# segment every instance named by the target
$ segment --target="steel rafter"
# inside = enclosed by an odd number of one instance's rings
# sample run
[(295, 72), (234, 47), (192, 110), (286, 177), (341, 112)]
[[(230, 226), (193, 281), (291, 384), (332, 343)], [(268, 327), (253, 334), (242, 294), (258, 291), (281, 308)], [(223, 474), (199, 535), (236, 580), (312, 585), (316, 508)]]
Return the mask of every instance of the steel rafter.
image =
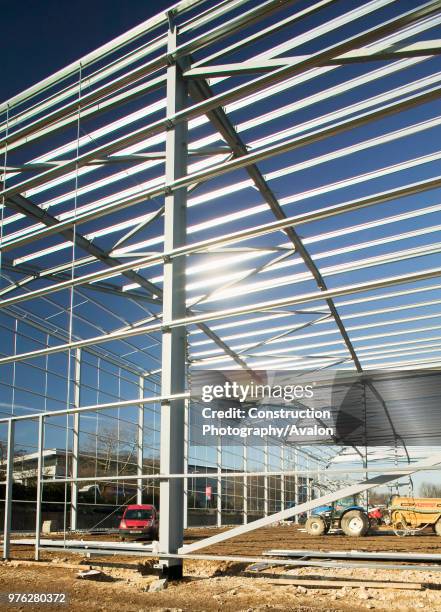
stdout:
[[(234, 154), (239, 157), (247, 155), (248, 151), (246, 146), (225, 113), (220, 107), (207, 113), (212, 123), (231, 148)], [(277, 199), (256, 164), (246, 165), (246, 170), (259, 192), (278, 220), (287, 218)], [(327, 291), (327, 284), (309, 253), (305, 247), (299, 235), (293, 227), (283, 228), (293, 245), (296, 252), (303, 260), (306, 266), (311, 273), (317, 285), (320, 290)], [(357, 371), (361, 371), (362, 369), (354, 348), (344, 326), (333, 300), (330, 298), (325, 300), (348, 349)], [(197, 102), (212, 98), (213, 94), (206, 81), (199, 79), (189, 83), (189, 92)]]

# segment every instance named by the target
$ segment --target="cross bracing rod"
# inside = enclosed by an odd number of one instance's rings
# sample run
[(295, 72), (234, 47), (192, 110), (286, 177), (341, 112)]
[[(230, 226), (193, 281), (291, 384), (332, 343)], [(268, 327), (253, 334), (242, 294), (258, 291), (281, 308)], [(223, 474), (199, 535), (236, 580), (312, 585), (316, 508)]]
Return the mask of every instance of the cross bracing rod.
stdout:
[[(10, 198), (4, 202), (9, 206), (13, 200), (13, 206), (21, 211), (28, 216), (42, 220), (45, 223), (53, 225), (58, 223), (56, 219), (40, 209), (39, 207), (23, 196), (14, 196)], [(67, 230), (69, 238), (78, 246), (84, 249), (96, 258), (111, 267), (119, 264), (118, 260), (109, 256), (105, 251), (93, 244), (76, 231)], [(124, 274), (161, 299), (162, 299), (162, 290), (129, 267)], [(244, 360), (233, 353), (222, 340), (203, 323), (201, 323), (203, 331), (224, 350), (242, 367), (248, 369)], [(65, 233), (62, 230), (61, 234), (66, 237)], [(0, 302), (2, 307), (5, 301)], [(26, 295), (31, 295), (31, 291)]]
[[(138, 163), (141, 161), (155, 159), (165, 160), (165, 152), (161, 151), (152, 151), (145, 153), (136, 153), (124, 155), (115, 154), (111, 156), (91, 160), (87, 165), (94, 165), (127, 164)], [(32, 161), (20, 166), (5, 166), (2, 168), (5, 173), (28, 172), (49, 168), (65, 163), (67, 159), (56, 159), (58, 160), (44, 162)], [(211, 147), (189, 150), (188, 153), (189, 156), (198, 156), (202, 157), (222, 154), (231, 152), (230, 147)], [(84, 118), (82, 114), (81, 118)]]
[[(252, 351), (268, 344), (276, 341), (283, 337), (291, 336), (299, 331), (322, 322), (328, 322), (332, 315), (329, 313), (300, 325), (296, 326), (287, 326), (287, 329), (281, 334), (267, 338), (258, 342), (253, 344), (246, 349), (247, 353), (251, 350)], [(245, 351), (241, 351), (242, 353)]]
[[(337, 300), (336, 302), (339, 307), (374, 301), (380, 301), (390, 299), (395, 297), (408, 296), (418, 293), (441, 289), (441, 284), (438, 283), (384, 293), (379, 293), (373, 296), (365, 296), (358, 298), (347, 300)], [(284, 317), (291, 312), (287, 311), (278, 311), (273, 309), (263, 316), (259, 316), (232, 322), (227, 322), (211, 326), (214, 331), (226, 329), (230, 329), (241, 328), (241, 333), (231, 336), (226, 337), (227, 340), (249, 336), (255, 337), (255, 332), (245, 332), (243, 328), (248, 325), (258, 323), (267, 322), (269, 319), (274, 320), (278, 318)], [(209, 341), (201, 340), (202, 341), (192, 342), (193, 347), (209, 343)], [(194, 336), (201, 333), (198, 329), (188, 331), (190, 336)], [(369, 316), (366, 312), (364, 316)]]
[(0, 302), (0, 308), (18, 302), (35, 298), (50, 292), (61, 290), (69, 287), (104, 279), (114, 274), (135, 268), (146, 267), (160, 262), (167, 258), (177, 257), (205, 251), (213, 247), (225, 246), (243, 240), (260, 236), (292, 226), (300, 225), (376, 204), (383, 203), (394, 199), (408, 196), (428, 190), (437, 188), (441, 186), (441, 175), (431, 179), (409, 184), (374, 194), (365, 198), (361, 198), (316, 210), (312, 212), (293, 216), (272, 222), (201, 241), (160, 254), (146, 256), (112, 267), (112, 271), (100, 271), (91, 273), (54, 285), (33, 291), (23, 295), (16, 296)]
[[(288, 310), (283, 312), (283, 316), (290, 315), (328, 315), (329, 313), (324, 312), (311, 309), (302, 309), (300, 310)], [(153, 320), (151, 317), (149, 318), (142, 319), (135, 322), (131, 325), (125, 327), (118, 331), (122, 331), (126, 329), (130, 329), (130, 327), (134, 327), (142, 325)], [(263, 320), (267, 321), (269, 317), (265, 317)], [(205, 342), (210, 343), (210, 340), (206, 340)], [(200, 333), (204, 333), (200, 330), (199, 331)], [(217, 326), (213, 326), (213, 328)]]
[[(395, 251), (385, 254), (356, 260), (352, 260), (346, 263), (323, 267), (321, 270), (321, 276), (334, 276), (360, 270), (418, 258), (440, 253), (441, 251), (441, 242), (436, 242), (428, 245)], [(270, 290), (274, 288), (288, 284), (293, 284), (300, 283), (314, 277), (309, 271), (275, 277), (264, 280), (257, 280), (247, 284), (235, 290), (233, 289), (227, 290), (219, 289), (219, 293), (216, 293), (212, 296), (204, 297), (204, 304), (226, 299), (233, 296), (238, 297), (251, 294), (263, 290)], [(191, 299), (198, 303), (202, 303), (197, 296)], [(326, 286), (322, 283), (321, 287), (326, 291)], [(331, 305), (328, 302), (328, 306), (333, 314)]]
[(351, 496), (398, 479), (400, 475), (404, 477), (420, 469), (426, 469), (437, 465), (441, 463), (441, 454), (435, 454), (431, 457), (423, 460), (411, 465), (407, 468), (403, 468), (401, 472), (397, 471), (392, 473), (387, 472), (359, 483), (347, 486), (333, 492), (304, 503), (299, 504), (292, 508), (289, 508), (250, 523), (231, 529), (182, 547), (179, 552), (187, 554), (199, 549), (218, 543), (254, 530), (305, 512), (321, 505), (325, 505), (342, 498)]
[[(232, 279), (223, 285), (207, 294), (200, 296), (192, 297), (189, 301), (193, 304), (202, 302), (207, 303), (216, 299), (225, 298), (225, 292), (229, 287), (258, 274), (298, 266), (303, 262), (299, 259), (287, 262), (288, 254), (276, 258), (270, 262), (251, 268), (247, 268), (236, 274), (231, 273)], [(354, 268), (371, 267), (377, 263), (382, 264), (391, 263), (395, 260), (405, 259), (432, 254), (429, 252), (438, 252), (440, 243), (435, 243), (413, 249), (406, 249), (381, 256), (364, 258), (337, 265), (333, 265), (322, 268), (322, 275), (332, 274), (339, 274), (347, 272)], [(351, 244), (347, 246), (327, 251), (321, 251), (314, 254), (314, 261), (324, 260), (335, 256), (373, 248), (379, 245), (384, 245), (434, 233), (438, 233), (441, 229), (440, 224), (385, 237), (381, 239)], [(299, 282), (304, 279), (304, 272), (273, 279), (274, 285), (284, 279), (288, 281)], [(253, 290), (253, 287), (264, 287), (266, 281), (256, 281), (245, 288), (239, 289), (236, 295)], [(239, 257), (233, 257), (224, 261), (231, 270), (234, 265), (244, 261)], [(123, 285), (123, 290), (130, 290), (136, 288), (136, 284)], [(187, 286), (189, 291), (195, 288), (190, 282)], [(253, 257), (249, 256), (247, 260), (253, 259), (259, 256), (256, 252)], [(196, 265), (193, 273), (202, 271)]]
[(216, 287), (211, 291), (199, 297), (193, 298), (190, 299), (190, 306), (193, 307), (203, 302), (209, 301), (211, 299), (216, 299), (217, 294), (227, 289), (229, 289), (241, 282), (266, 270), (274, 270), (278, 263), (284, 261), (288, 258), (291, 258), (295, 251), (291, 250), (284, 253), (270, 260), (255, 268), (246, 270), (239, 276), (228, 281), (219, 287)]
[[(71, 263), (61, 266), (57, 266), (57, 268), (63, 268), (64, 271), (39, 268), (34, 266), (14, 264), (10, 261), (3, 258), (1, 267), (10, 272), (25, 274), (25, 277), (11, 282), (8, 286), (0, 289), (0, 296), (3, 296), (36, 280), (41, 280), (46, 278), (52, 281), (62, 281), (71, 278), (67, 271), (72, 267)], [(111, 294), (126, 298), (132, 298), (161, 306), (160, 300), (138, 292), (133, 292), (118, 286), (111, 283), (92, 283), (83, 285), (86, 288), (98, 292)], [(78, 260), (74, 263), (78, 264)], [(93, 262), (96, 259), (92, 258)]]
[[(57, 219), (26, 198), (20, 195), (17, 195), (5, 200), (5, 205), (21, 212), (27, 216), (40, 221), (49, 226), (57, 227), (59, 223)], [(66, 229), (59, 232), (62, 236), (90, 254), (98, 260), (110, 267), (119, 265), (120, 262), (115, 258), (111, 257), (102, 249), (85, 238), (76, 231), (70, 229)], [(126, 270), (124, 274), (132, 280), (134, 280), (149, 293), (159, 297), (157, 288), (141, 275), (133, 270)]]
[[(279, 154), (294, 150), (348, 130), (368, 124), (372, 121), (409, 109), (417, 105), (428, 102), (441, 96), (441, 87), (437, 86), (424, 91), (385, 105), (381, 107), (341, 121), (303, 136), (291, 138), (283, 142), (249, 152), (239, 157), (211, 166), (207, 169), (195, 172), (173, 182), (142, 190), (133, 196), (114, 201), (83, 212), (78, 211), (74, 217), (58, 222), (57, 226), (37, 230), (34, 234), (17, 239), (18, 244), (22, 244), (51, 235), (59, 230), (71, 227), (75, 221), (77, 225), (109, 213), (166, 193), (170, 190), (175, 190), (192, 184), (196, 181), (209, 179), (240, 168), (249, 166)], [(338, 152), (333, 152), (330, 157), (336, 157)], [(381, 137), (376, 142), (381, 143)], [(356, 150), (355, 146), (350, 151)]]
[(250, 82), (235, 87), (224, 93), (218, 94), (205, 101), (187, 108), (164, 120), (160, 120), (117, 139), (112, 142), (77, 157), (73, 161), (49, 170), (4, 190), (0, 195), (9, 196), (26, 191), (66, 172), (83, 166), (98, 155), (112, 153), (126, 146), (138, 142), (149, 134), (159, 133), (171, 124), (175, 124), (200, 115), (229, 101), (236, 100), (245, 94), (253, 93), (265, 85), (279, 82), (288, 77), (301, 73), (310, 68), (318, 66), (326, 59), (374, 41), (391, 32), (395, 31), (424, 17), (438, 12), (441, 7), (441, 0), (432, 0), (417, 8), (409, 11), (391, 20), (328, 48), (293, 66), (283, 67), (273, 71)]
[[(408, 45), (393, 45), (385, 49), (381, 44), (381, 50), (377, 50), (373, 47), (361, 48), (327, 60), (324, 65), (335, 64), (339, 65), (364, 61), (395, 59), (401, 57), (424, 57), (441, 54), (441, 40), (431, 40), (418, 42)], [(190, 69), (184, 72), (184, 76), (188, 78), (211, 78), (217, 76), (233, 76), (245, 74), (268, 72), (276, 68), (296, 64), (310, 56), (295, 56), (293, 57), (271, 58), (260, 60), (249, 60), (242, 62), (219, 65), (205, 65)]]
[(122, 332), (108, 334), (43, 349), (1, 358), (0, 365), (21, 360), (64, 351), (73, 348), (81, 348), (87, 346), (121, 339), (160, 330), (164, 327), (176, 327), (204, 323), (212, 320), (228, 318), (256, 312), (270, 310), (275, 307), (277, 308), (300, 304), (357, 293), (385, 288), (403, 284), (417, 282), (441, 276), (441, 268), (431, 268), (420, 272), (381, 278), (367, 283), (359, 283), (343, 286), (325, 291), (318, 291), (304, 294), (293, 297), (255, 303), (250, 306), (244, 306), (193, 315), (182, 319), (144, 326)]
[[(346, 326), (348, 321), (356, 318), (365, 319), (381, 314), (392, 313), (401, 310), (413, 310), (441, 304), (441, 300), (429, 300), (429, 301), (406, 304), (398, 306), (390, 306), (386, 308), (380, 308), (376, 310), (367, 310), (349, 315), (342, 315)], [(225, 341), (238, 340), (244, 340), (247, 338), (255, 339), (256, 336), (262, 336), (286, 331), (289, 333), (303, 329), (304, 325), (293, 329), (292, 323), (288, 325), (283, 325), (259, 328), (259, 331), (247, 332), (243, 332), (239, 334), (232, 334), (224, 336)], [(279, 354), (287, 353), (293, 350), (307, 349), (335, 344), (340, 341), (334, 340), (334, 341), (315, 344), (299, 345), (297, 343), (295, 349), (290, 348), (273, 350)], [(274, 338), (272, 337), (256, 344), (235, 346), (234, 349), (240, 352), (248, 351), (252, 348), (253, 350), (263, 344), (273, 343)], [(208, 355), (208, 351), (201, 351), (197, 352), (197, 347), (210, 344), (210, 340), (203, 340), (196, 342), (191, 342), (191, 346), (195, 351), (191, 355), (198, 356)], [(421, 320), (413, 317), (404, 319), (381, 320), (384, 325), (393, 324), (397, 324), (404, 321)], [(320, 333), (302, 334), (300, 338), (313, 338), (320, 335), (324, 335), (332, 333), (337, 333), (333, 330), (327, 330)], [(329, 322), (329, 315), (309, 323), (310, 324), (314, 323), (315, 326)], [(362, 326), (353, 326), (347, 329), (351, 331), (355, 331), (361, 329), (367, 329), (370, 324), (366, 324)], [(430, 315), (434, 317), (441, 316), (441, 312), (436, 312)], [(411, 342), (420, 342), (420, 340), (412, 340)], [(371, 347), (361, 347), (362, 350)], [(277, 339), (284, 337), (281, 334)], [(267, 316), (264, 321), (269, 321)], [(379, 348), (378, 344), (375, 348)]]

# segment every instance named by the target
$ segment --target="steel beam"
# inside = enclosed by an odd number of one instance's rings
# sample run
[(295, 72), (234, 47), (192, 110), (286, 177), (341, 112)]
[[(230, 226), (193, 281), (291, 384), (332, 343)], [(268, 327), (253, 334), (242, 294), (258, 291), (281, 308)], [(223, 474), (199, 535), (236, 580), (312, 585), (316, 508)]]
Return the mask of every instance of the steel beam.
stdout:
[(263, 235), (293, 226), (304, 224), (365, 207), (386, 202), (395, 199), (438, 188), (441, 184), (441, 175), (425, 180), (419, 181), (364, 197), (355, 199), (327, 207), (256, 226), (197, 242), (159, 254), (147, 255), (119, 265), (112, 267), (112, 271), (100, 271), (91, 273), (47, 287), (1, 301), (0, 308), (16, 303), (42, 296), (48, 293), (77, 285), (93, 282), (107, 278), (116, 273), (121, 273), (132, 268), (148, 267), (169, 258), (180, 257), (184, 255), (203, 252), (214, 247), (224, 246)]
[[(374, 61), (394, 59), (402, 57), (416, 57), (436, 55), (441, 54), (441, 40), (432, 40), (430, 41), (422, 41), (407, 45), (394, 45), (386, 48), (382, 45), (380, 50), (376, 50), (375, 46), (357, 49), (334, 58), (329, 58), (321, 65), (339, 65), (364, 61)], [(191, 68), (183, 73), (186, 78), (210, 78), (224, 76), (235, 76), (239, 75), (269, 72), (279, 67), (294, 65), (309, 58), (311, 56), (297, 56), (293, 57), (273, 58), (247, 60), (242, 62), (218, 65), (205, 65)]]
[[(146, 136), (160, 133), (171, 125), (175, 126), (182, 122), (186, 122), (191, 118), (199, 116), (214, 108), (221, 106), (230, 101), (238, 100), (244, 95), (254, 93), (264, 86), (280, 82), (287, 78), (318, 66), (327, 59), (377, 40), (386, 35), (396, 31), (423, 18), (438, 12), (441, 7), (441, 0), (433, 0), (407, 12), (380, 25), (349, 38), (344, 41), (331, 46), (292, 66), (288, 66), (277, 69), (250, 82), (238, 86), (224, 93), (218, 94), (205, 101), (179, 111), (138, 130), (79, 156), (73, 160), (44, 172), (36, 176), (3, 190), (0, 194), (8, 197), (28, 190), (42, 184), (67, 172), (83, 166), (98, 156), (115, 152), (143, 140)], [(181, 54), (184, 56), (193, 50), (194, 45)], [(179, 183), (176, 188), (183, 186)], [(196, 182), (200, 179), (195, 176)], [(247, 21), (244, 14), (243, 20)]]
[(163, 324), (158, 323), (120, 332), (107, 334), (65, 344), (0, 358), (0, 365), (21, 360), (64, 351), (70, 348), (78, 348), (140, 335), (143, 333), (188, 326), (192, 324), (199, 324), (208, 321), (238, 316), (256, 312), (263, 311), (311, 302), (318, 300), (365, 292), (435, 278), (441, 276), (441, 267), (423, 270), (419, 272), (377, 279), (371, 282), (352, 284), (325, 291), (318, 291), (304, 294), (293, 297), (255, 303), (255, 304), (188, 316), (182, 319), (177, 319)]
[(204, 2), (204, 0), (182, 0), (169, 7), (167, 11), (163, 11), (108, 42), (74, 62), (54, 73), (37, 84), (32, 86), (8, 100), (0, 105), (0, 112), (24, 102), (31, 97), (47, 89), (71, 75), (77, 73), (80, 68), (94, 63), (128, 43), (135, 40), (141, 36), (156, 29), (161, 25), (167, 22), (167, 12), (171, 11), (177, 14), (183, 13)]
[[(124, 400), (107, 403), (85, 406), (76, 408), (76, 407), (68, 409), (48, 411), (43, 413), (45, 417), (55, 417), (70, 414), (68, 415), (79, 413), (102, 410), (121, 408), (154, 403), (159, 403), (168, 401), (179, 400), (189, 397), (189, 393), (184, 392), (177, 394), (165, 396), (162, 395), (158, 396), (146, 397), (138, 399), (136, 398), (128, 400)], [(0, 423), (8, 422), (10, 420), (18, 421), (38, 418), (39, 415), (40, 414), (13, 416), (0, 419)]]

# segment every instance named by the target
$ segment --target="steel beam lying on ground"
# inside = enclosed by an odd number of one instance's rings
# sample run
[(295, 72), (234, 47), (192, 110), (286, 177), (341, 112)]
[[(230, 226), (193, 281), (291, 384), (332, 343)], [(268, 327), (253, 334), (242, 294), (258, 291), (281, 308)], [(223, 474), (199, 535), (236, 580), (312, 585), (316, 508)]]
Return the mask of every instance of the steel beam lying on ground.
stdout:
[(307, 550), (300, 549), (296, 550), (272, 549), (263, 553), (264, 556), (289, 557), (287, 558), (304, 557), (338, 559), (369, 559), (392, 560), (401, 560), (419, 562), (436, 562), (441, 563), (441, 554), (423, 553), (419, 553), (393, 552), (381, 551), (370, 552), (353, 550), (347, 551), (337, 551)]
[[(41, 543), (41, 549), (58, 552), (62, 550), (70, 552), (84, 554), (86, 552), (90, 554), (105, 555), (143, 556), (157, 558), (159, 554), (152, 551), (153, 545), (137, 543), (132, 544), (100, 541), (74, 540), (49, 540), (43, 539)], [(357, 561), (355, 564), (347, 561), (338, 562), (334, 561), (296, 560), (286, 559), (271, 559), (271, 565), (302, 567), (306, 566), (324, 568), (367, 568), (391, 570), (426, 571), (424, 572), (441, 571), (441, 567), (437, 565), (431, 566), (426, 565), (404, 564), (394, 565), (396, 564)], [(257, 563), (268, 560), (268, 558), (247, 556), (204, 554), (186, 554), (168, 554), (163, 557), (172, 560), (194, 560), (225, 561), (235, 563)], [(28, 546), (36, 544), (34, 539), (18, 539), (11, 541), (11, 544)], [(408, 584), (412, 590), (415, 583), (403, 583), (403, 588)]]
[(230, 539), (251, 531), (270, 525), (278, 521), (286, 519), (311, 510), (319, 506), (327, 504), (342, 498), (351, 496), (412, 474), (415, 468), (417, 470), (425, 467), (430, 468), (430, 467), (441, 463), (441, 452), (429, 458), (416, 463), (407, 469), (403, 469), (401, 474), (393, 473), (395, 474), (386, 473), (370, 479), (343, 488), (339, 490), (268, 516), (249, 523), (215, 535), (182, 547), (178, 552), (187, 554)]

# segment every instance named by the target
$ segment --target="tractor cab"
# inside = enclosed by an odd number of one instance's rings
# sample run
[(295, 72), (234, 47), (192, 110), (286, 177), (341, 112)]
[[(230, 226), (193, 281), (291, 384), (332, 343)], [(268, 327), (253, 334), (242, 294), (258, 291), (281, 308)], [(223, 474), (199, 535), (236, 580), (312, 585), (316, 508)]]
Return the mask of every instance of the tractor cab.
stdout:
[(366, 534), (370, 527), (370, 520), (367, 510), (359, 504), (357, 496), (352, 496), (337, 500), (328, 505), (323, 505), (315, 508), (306, 522), (305, 527), (308, 534), (316, 536), (326, 534), (331, 529), (342, 529), (345, 534), (349, 536), (362, 536)]
[(335, 501), (328, 505), (323, 505), (316, 508), (311, 511), (312, 515), (327, 516), (331, 517), (332, 519), (336, 518), (340, 518), (346, 511), (353, 510), (366, 511), (358, 502), (358, 498), (355, 494), (354, 496), (343, 498)]

